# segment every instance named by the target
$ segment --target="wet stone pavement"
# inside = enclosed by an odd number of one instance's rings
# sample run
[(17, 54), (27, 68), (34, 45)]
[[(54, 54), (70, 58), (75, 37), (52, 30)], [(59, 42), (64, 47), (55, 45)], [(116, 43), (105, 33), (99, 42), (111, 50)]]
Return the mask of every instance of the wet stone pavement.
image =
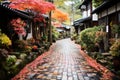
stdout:
[(54, 48), (51, 54), (43, 58), (46, 61), (42, 64), (38, 65), (36, 69), (30, 71), (32, 72), (28, 73), (25, 80), (99, 80), (100, 76), (99, 76), (97, 71), (88, 65), (86, 61), (84, 59), (80, 54), (80, 52), (76, 45), (69, 39), (58, 40), (54, 45)]

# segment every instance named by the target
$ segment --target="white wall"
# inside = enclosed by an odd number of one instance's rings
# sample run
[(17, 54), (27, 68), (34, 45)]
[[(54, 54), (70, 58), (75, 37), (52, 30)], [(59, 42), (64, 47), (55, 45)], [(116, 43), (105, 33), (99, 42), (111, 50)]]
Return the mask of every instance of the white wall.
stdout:
[(82, 15), (84, 19), (85, 18), (87, 17), (87, 11), (83, 11)]

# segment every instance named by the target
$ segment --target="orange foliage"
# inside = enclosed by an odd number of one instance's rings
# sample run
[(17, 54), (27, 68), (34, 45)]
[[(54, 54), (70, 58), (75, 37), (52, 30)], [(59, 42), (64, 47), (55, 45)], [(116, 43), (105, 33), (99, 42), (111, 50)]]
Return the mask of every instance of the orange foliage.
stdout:
[(42, 13), (50, 12), (50, 11), (55, 9), (55, 7), (52, 3), (42, 0), (11, 0), (12, 3), (9, 5), (10, 7), (15, 9), (22, 10), (29, 9)]
[(60, 10), (59, 9), (55, 9), (52, 15), (52, 18), (57, 20), (61, 22), (63, 22), (69, 19), (68, 16), (68, 14), (63, 12)]

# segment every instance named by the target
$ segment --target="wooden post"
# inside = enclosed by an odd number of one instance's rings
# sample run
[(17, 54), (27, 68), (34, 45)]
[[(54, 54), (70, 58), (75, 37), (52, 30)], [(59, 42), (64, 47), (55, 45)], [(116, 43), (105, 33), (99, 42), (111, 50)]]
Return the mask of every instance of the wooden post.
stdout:
[[(51, 45), (52, 43), (52, 32), (51, 19), (51, 14), (52, 14), (50, 10), (49, 17), (49, 41)], [(53, 3), (53, 0), (50, 0), (48, 1)]]
[(52, 32), (51, 19), (51, 11), (49, 14), (49, 41), (51, 45), (52, 43)]

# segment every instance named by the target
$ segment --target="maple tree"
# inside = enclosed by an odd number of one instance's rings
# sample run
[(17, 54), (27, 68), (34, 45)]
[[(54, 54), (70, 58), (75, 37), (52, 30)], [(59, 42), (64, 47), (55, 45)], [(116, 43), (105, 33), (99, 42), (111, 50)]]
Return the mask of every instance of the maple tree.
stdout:
[(11, 2), (9, 6), (9, 7), (20, 10), (24, 10), (29, 9), (37, 12), (44, 13), (50, 12), (50, 11), (55, 9), (55, 6), (51, 3), (44, 0), (11, 0)]
[(57, 20), (61, 22), (61, 23), (69, 19), (68, 14), (61, 11), (62, 10), (56, 9), (53, 11), (52, 18)]
[(13, 28), (17, 34), (20, 34), (25, 35), (26, 33), (24, 27), (26, 27), (26, 23), (20, 18), (16, 18), (18, 19), (14, 19), (10, 21), (10, 23)]
[(44, 20), (44, 19), (45, 18), (38, 14), (45, 14), (55, 9), (54, 3), (53, 5), (51, 2), (48, 2), (44, 0), (10, 0), (11, 2), (9, 6), (10, 7), (14, 9), (23, 10), (30, 10), (36, 13), (37, 13), (34, 19), (35, 23), (36, 21), (40, 21), (40, 22)]
[(36, 15), (34, 19), (34, 22), (38, 22), (37, 21), (41, 22), (45, 22), (45, 20), (43, 16), (39, 13), (39, 14)]

